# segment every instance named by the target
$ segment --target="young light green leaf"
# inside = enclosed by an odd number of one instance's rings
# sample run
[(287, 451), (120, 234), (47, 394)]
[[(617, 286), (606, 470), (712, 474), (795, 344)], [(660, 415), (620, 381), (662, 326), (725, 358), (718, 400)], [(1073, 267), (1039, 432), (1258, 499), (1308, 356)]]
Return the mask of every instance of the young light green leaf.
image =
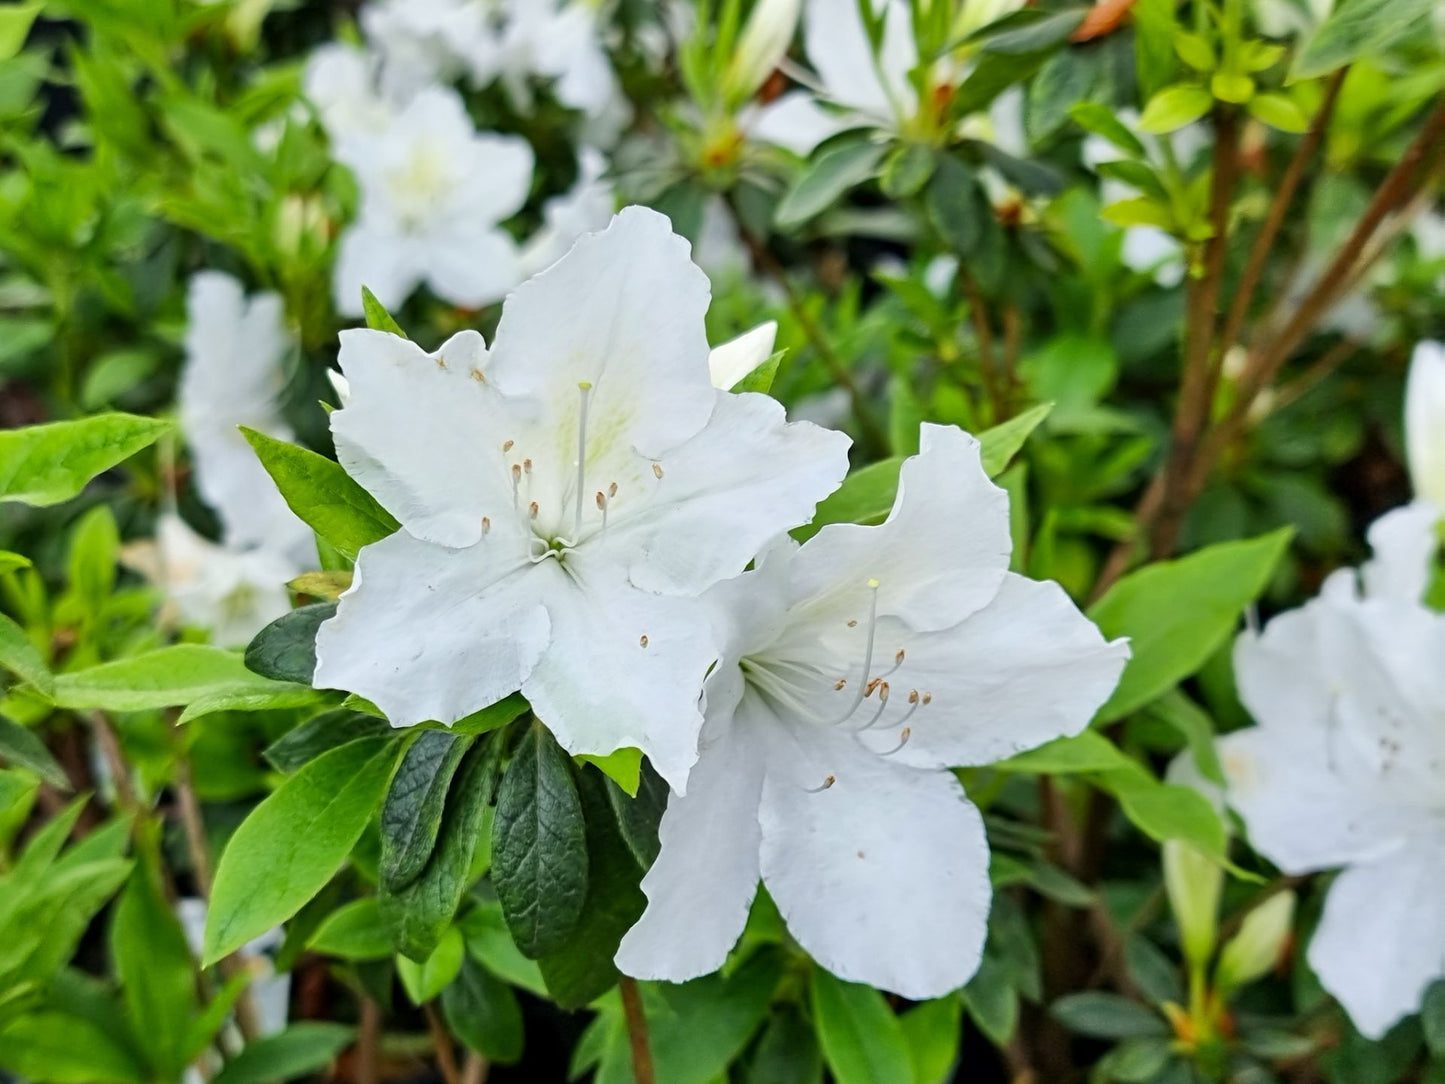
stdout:
[(1309, 120), (1306, 114), (1294, 100), (1286, 95), (1277, 93), (1265, 93), (1256, 95), (1249, 99), (1247, 107), (1251, 115), (1265, 124), (1282, 131), (1300, 134), (1309, 128)]
[(399, 750), (392, 738), (372, 738), (349, 743), (313, 759), (254, 809), (232, 836), (220, 859), (207, 920), (204, 955), (207, 966), (294, 914), (326, 884), (343, 863), (379, 804)]
[(1041, 403), (979, 434), (981, 457), (985, 472), (991, 478), (997, 477), (1008, 465), (1033, 431), (1050, 413), (1053, 408), (1053, 403)]
[(297, 687), (273, 681), (247, 670), (240, 655), (220, 648), (196, 644), (179, 644), (57, 676), (54, 697), (59, 706), (79, 710), (140, 711), (183, 705), (207, 697), (273, 694)]
[(1107, 638), (1130, 636), (1132, 656), (1114, 693), (1097, 715), (1099, 721), (1114, 720), (1148, 703), (1196, 671), (1230, 635), (1244, 609), (1262, 593), (1294, 532), (1287, 528), (1257, 538), (1214, 545), (1177, 560), (1152, 564), (1120, 580), (1088, 612)]
[(349, 960), (363, 960), (384, 959), (392, 955), (393, 947), (391, 938), (376, 897), (364, 897), (344, 905), (326, 918), (308, 940), (307, 947), (313, 951)]
[(44, 507), (74, 498), (95, 477), (151, 444), (172, 427), (162, 420), (121, 413), (108, 413), (77, 420), (0, 431), (0, 502), (10, 500)]
[(1069, 111), (1070, 117), (1085, 130), (1101, 136), (1132, 157), (1138, 159), (1146, 158), (1146, 151), (1142, 142), (1115, 115), (1109, 108), (1099, 103), (1085, 101), (1074, 104)]
[(561, 948), (580, 920), (587, 890), (588, 858), (582, 808), (566, 755), (540, 724), (534, 724), (521, 742), (501, 782), (493, 828), (493, 858), (492, 879), (509, 926), (521, 952), (534, 959)]
[(55, 690), (55, 681), (41, 655), (23, 628), (6, 615), (0, 612), (0, 667), (12, 672), (31, 684), (46, 697), (53, 697)]
[(810, 986), (815, 1022), (826, 1062), (838, 1084), (874, 1084), (879, 1081), (913, 1082), (913, 1066), (904, 1030), (881, 993), (869, 987), (843, 981), (815, 966), (811, 971)]
[(400, 326), (368, 287), (362, 285), (363, 310), (367, 326), (372, 329), (391, 333), (404, 339), (408, 337)]
[(170, 1077), (179, 1075), (187, 1063), (188, 1023), (198, 1007), (193, 963), (186, 937), (146, 863), (137, 864), (117, 905), (111, 927), (110, 948), (134, 1034), (154, 1066)]
[(396, 962), (398, 975), (409, 999), (416, 1005), (421, 1005), (434, 999), (456, 978), (461, 968), (465, 954), (465, 946), (461, 932), (456, 926), (450, 926), (445, 931), (432, 951), (424, 960), (417, 962), (405, 956), (398, 956)]
[(0, 759), (34, 772), (53, 787), (66, 792), (72, 789), (65, 771), (35, 732), (0, 715)]
[(1196, 84), (1179, 83), (1163, 89), (1150, 99), (1139, 120), (1140, 130), (1156, 134), (1164, 134), (1178, 129), (1197, 120), (1206, 114), (1212, 106), (1214, 100), (1208, 90)]
[(247, 428), (240, 427), (293, 512), (345, 557), (353, 559), (362, 547), (388, 536), (398, 528), (398, 522), (336, 462), (318, 454)]
[(951, 1079), (958, 1061), (962, 1032), (962, 1001), (956, 996), (949, 996), (921, 1003), (904, 1012), (899, 1019), (908, 1046), (916, 1084), (944, 1084)]
[(0, 61), (10, 60), (20, 51), (36, 17), (44, 6), (43, 0), (30, 0), (30, 2), (7, 5), (0, 9)]

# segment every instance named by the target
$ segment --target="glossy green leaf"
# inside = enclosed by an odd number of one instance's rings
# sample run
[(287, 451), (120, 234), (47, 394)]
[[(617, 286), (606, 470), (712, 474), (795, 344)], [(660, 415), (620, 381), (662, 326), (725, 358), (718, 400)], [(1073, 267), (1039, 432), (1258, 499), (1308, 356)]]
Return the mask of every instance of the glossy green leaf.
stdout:
[(441, 993), (442, 1011), (450, 1029), (468, 1048), (501, 1065), (515, 1064), (521, 1058), (524, 1040), (523, 1020), (520, 1006), (512, 989), (468, 956), (463, 961), (456, 979)]
[(313, 1021), (293, 1023), (278, 1034), (253, 1040), (213, 1079), (213, 1084), (271, 1084), (319, 1073), (334, 1061), (352, 1042), (354, 1031), (351, 1027), (336, 1023)]
[(1428, 38), (1431, 15), (1435, 8), (1432, 0), (1338, 0), (1290, 67), (1291, 81), (1311, 78), (1329, 73), (1362, 57), (1377, 57), (1396, 40), (1415, 34)]
[(297, 689), (294, 685), (275, 682), (247, 669), (240, 655), (217, 647), (195, 644), (179, 644), (57, 676), (54, 697), (59, 706), (80, 710), (137, 711), (184, 705), (205, 697), (264, 695)]
[(168, 421), (122, 413), (108, 413), (77, 420), (0, 431), (0, 502), (11, 500), (38, 506), (53, 505), (76, 497), (90, 480), (148, 446), (172, 428)]
[(436, 998), (459, 974), (465, 954), (464, 940), (459, 929), (452, 925), (446, 929), (429, 955), (419, 962), (405, 956), (398, 956), (396, 960), (398, 976), (412, 1004), (421, 1005)]
[(392, 892), (406, 887), (420, 875), (435, 849), (452, 780), (472, 740), (445, 730), (425, 730), (409, 746), (393, 778), (382, 808), (380, 877), (383, 888)]
[(811, 971), (810, 986), (815, 1023), (826, 1062), (838, 1084), (875, 1084), (881, 1080), (908, 1084), (914, 1080), (913, 1064), (903, 1027), (880, 992), (869, 987), (844, 981), (815, 966)]
[(825, 148), (807, 167), (779, 204), (775, 214), (775, 222), (779, 228), (788, 229), (798, 226), (825, 210), (847, 191), (876, 175), (886, 149), (885, 145), (869, 141), (853, 141)]
[(369, 328), (390, 333), (406, 340), (407, 335), (370, 289), (363, 285), (362, 290), (363, 309), (366, 322)]
[(264, 750), (263, 756), (276, 770), (289, 774), (324, 752), (353, 741), (390, 735), (394, 731), (386, 721), (370, 714), (340, 708), (314, 717), (280, 738)]
[(246, 648), (244, 659), (246, 667), (256, 673), (274, 680), (310, 685), (316, 665), (315, 643), (317, 632), (321, 624), (336, 614), (337, 604), (329, 601), (300, 607), (274, 620), (258, 633)]
[(0, 760), (22, 767), (34, 772), (52, 786), (62, 791), (68, 791), (72, 788), (65, 771), (40, 738), (33, 730), (23, 727), (4, 716), (0, 716)]
[(384, 959), (392, 955), (393, 947), (387, 923), (382, 917), (378, 901), (375, 897), (364, 897), (350, 902), (329, 915), (314, 932), (306, 945), (313, 951), (350, 960)]
[(1163, 89), (1150, 99), (1139, 120), (1140, 130), (1156, 134), (1162, 134), (1174, 131), (1203, 117), (1213, 105), (1213, 99), (1208, 90), (1196, 84), (1180, 83)]

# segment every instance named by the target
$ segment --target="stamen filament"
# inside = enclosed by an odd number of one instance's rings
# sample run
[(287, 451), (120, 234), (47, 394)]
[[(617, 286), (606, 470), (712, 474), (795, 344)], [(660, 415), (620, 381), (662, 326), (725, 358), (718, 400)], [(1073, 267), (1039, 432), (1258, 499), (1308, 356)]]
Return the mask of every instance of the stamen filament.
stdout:
[(870, 604), (866, 646), (861, 678), (857, 690), (847, 710), (839, 717), (833, 720), (830, 725), (837, 725), (845, 721), (853, 715), (861, 704), (865, 696), (871, 692), (873, 687), (867, 679), (872, 665), (876, 627), (877, 599), (879, 584), (878, 579), (869, 579), (867, 583), (870, 593)]
[(832, 787), (836, 781), (836, 775), (829, 774), (819, 786), (811, 788), (804, 788), (806, 793), (819, 793)]
[(575, 498), (574, 532), (580, 539), (581, 533), (583, 497), (585, 480), (586, 432), (588, 409), (592, 382), (583, 381), (578, 384), (580, 399), (578, 430), (578, 453), (576, 469)]
[(897, 746), (890, 750), (877, 754), (882, 757), (891, 756), (902, 750), (909, 740), (911, 736), (911, 728), (905, 727), (900, 736), (900, 740)]

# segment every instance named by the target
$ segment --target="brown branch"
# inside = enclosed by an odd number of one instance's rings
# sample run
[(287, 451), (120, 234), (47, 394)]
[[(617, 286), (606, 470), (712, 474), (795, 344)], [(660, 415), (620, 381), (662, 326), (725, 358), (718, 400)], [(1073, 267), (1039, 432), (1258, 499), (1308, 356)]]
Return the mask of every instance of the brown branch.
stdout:
[(1348, 68), (1340, 68), (1330, 79), (1326, 86), (1325, 94), (1304, 137), (1297, 147), (1279, 183), (1265, 219), (1251, 249), (1247, 264), (1239, 282), (1220, 337), (1219, 348), (1227, 352), (1238, 340), (1277, 236), (1287, 216), (1306, 171), (1327, 132)]
[(378, 1065), (382, 1016), (380, 1007), (369, 998), (363, 996), (361, 1000), (360, 1025), (360, 1032), (357, 1050), (356, 1084), (379, 1084), (379, 1070)]
[(486, 1084), (490, 1070), (490, 1062), (484, 1057), (474, 1051), (468, 1054), (462, 1073), (461, 1084)]
[(967, 299), (979, 351), (980, 371), (988, 401), (996, 414), (999, 408), (998, 361), (993, 331), (989, 322), (984, 300), (976, 282), (961, 266), (956, 276)]
[(649, 1043), (646, 1018), (639, 989), (634, 979), (624, 976), (619, 979), (619, 990), (626, 1020), (636, 1084), (657, 1084)]
[(1003, 318), (1004, 344), (1004, 383), (1005, 395), (1011, 400), (1004, 405), (1007, 411), (1012, 409), (1012, 398), (1018, 383), (1018, 369), (1020, 349), (1021, 319), (1017, 305), (1011, 304), (1004, 309)]
[(423, 1008), (431, 1036), (433, 1040), (438, 1067), (446, 1084), (461, 1084), (461, 1076), (451, 1036), (436, 1010), (434, 1004), (429, 1002)]
[(130, 770), (126, 762), (116, 733), (103, 712), (95, 711), (90, 717), (95, 738), (112, 777), (118, 806), (127, 814), (134, 814), (140, 809), (130, 776)]

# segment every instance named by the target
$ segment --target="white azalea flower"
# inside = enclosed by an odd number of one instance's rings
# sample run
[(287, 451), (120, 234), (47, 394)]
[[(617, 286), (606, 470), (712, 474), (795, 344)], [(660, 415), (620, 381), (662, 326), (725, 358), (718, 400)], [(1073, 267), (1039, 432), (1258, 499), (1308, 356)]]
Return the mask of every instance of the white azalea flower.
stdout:
[(785, 424), (781, 406), (765, 396), (723, 394), (710, 385), (704, 319), (710, 288), (663, 215), (632, 207), (509, 296), (490, 350), (476, 332), (460, 332), (433, 355), (394, 335), (366, 330), (343, 331), (340, 363), (350, 385), (351, 402), (331, 416), (340, 461), (401, 521), (402, 531), (361, 551), (352, 588), (317, 637), (317, 686), (350, 689), (376, 702), (397, 725), (458, 719), (519, 688), (567, 751), (598, 754), (639, 746), (671, 785), (681, 790), (696, 755), (699, 683), (718, 653), (696, 594), (742, 569), (769, 537), (806, 520), (846, 472), (846, 437), (810, 426)]
[(293, 515), (237, 426), (243, 425), (286, 441), (294, 436), (280, 414), (277, 398), (283, 384), (283, 361), (293, 345), (285, 325), (282, 298), (272, 293), (260, 293), (247, 300), (241, 283), (223, 272), (203, 271), (193, 276), (188, 287), (185, 359), (177, 396), (181, 425), (192, 454), (196, 489), (221, 519), (223, 543), (234, 550), (262, 546), (299, 557), (315, 550), (310, 530)]
[(376, 86), (379, 58), (365, 49), (339, 42), (332, 42), (319, 47), (308, 57), (303, 78), (303, 88), (306, 97), (314, 107), (339, 159), (354, 160), (356, 152), (350, 149), (350, 142), (383, 129), (391, 121), (395, 104), (378, 93)]
[(722, 390), (730, 390), (743, 380), (772, 356), (777, 332), (777, 321), (768, 321), (712, 349), (709, 355), (709, 371), (713, 385)]
[(371, 136), (351, 141), (346, 150), (363, 192), (359, 217), (341, 237), (334, 281), (336, 306), (344, 315), (361, 315), (361, 286), (368, 286), (385, 307), (399, 306), (423, 281), (442, 299), (460, 306), (477, 307), (497, 301), (522, 278), (517, 245), (497, 224), (520, 210), (530, 187), (533, 159), (530, 147), (518, 137), (476, 132), (457, 93), (439, 87), (418, 92), (384, 129)]
[[(1377, 1038), (1418, 1006), (1426, 986), (1445, 975), (1445, 914), (1437, 904), (1445, 884), (1445, 837), (1441, 795), (1445, 793), (1445, 674), (1438, 663), (1445, 654), (1445, 618), (1399, 592), (1399, 576), (1387, 591), (1372, 590), (1368, 574), (1363, 597), (1350, 588), (1348, 571), (1328, 583), (1322, 597), (1274, 619), (1261, 634), (1244, 634), (1235, 647), (1235, 669), (1240, 694), (1258, 725), (1220, 740), (1221, 759), (1228, 782), (1228, 799), (1245, 821), (1254, 847), (1290, 875), (1342, 868), (1327, 897), (1323, 915), (1307, 955), (1324, 986), (1341, 1002), (1363, 1034)], [(1419, 536), (1417, 508), (1415, 525), (1395, 512), (1386, 528)], [(1427, 577), (1423, 564), (1412, 579), (1421, 586)]]
[(237, 549), (212, 542), (195, 533), (175, 512), (165, 512), (158, 519), (156, 540), (129, 545), (123, 555), (125, 563), (162, 589), (177, 618), (184, 624), (210, 630), (212, 643), (224, 647), (245, 646), (263, 627), (292, 609), (285, 585), (303, 570), (285, 555), (268, 548)]
[(1412, 358), (1406, 392), (1405, 419), (1407, 460), (1416, 496), (1445, 510), (1445, 344), (1425, 340), (1417, 345)]
[(364, 6), (360, 19), (367, 37), (382, 56), (382, 82), (388, 94), (401, 100), (427, 87), (451, 82), (469, 71), (475, 54), (489, 47), (498, 0), (381, 0)]
[(1129, 650), (1124, 642), (1107, 643), (1058, 586), (1010, 574), (1007, 497), (983, 472), (977, 440), (952, 427), (924, 425), (918, 455), (904, 462), (893, 512), (881, 526), (830, 525), (800, 548), (785, 539), (766, 552), (756, 568), (708, 593), (727, 636), (723, 659), (706, 680), (702, 752), (685, 797), (673, 794), (661, 824), (661, 854), (643, 881), (649, 907), (618, 950), (618, 967), (636, 977), (682, 981), (718, 969), (742, 930), (760, 877), (801, 945), (834, 974), (918, 999), (936, 997), (965, 983), (979, 965), (991, 899), (988, 848), (980, 816), (947, 766), (984, 764), (1082, 729), (1115, 685)]
[(522, 265), (528, 274), (535, 274), (561, 258), (576, 240), (584, 234), (605, 228), (616, 209), (616, 194), (612, 183), (604, 178), (607, 168), (605, 157), (594, 148), (583, 147), (578, 156), (578, 176), (573, 188), (563, 195), (548, 200), (543, 207), (544, 224), (526, 245), (522, 253)]

